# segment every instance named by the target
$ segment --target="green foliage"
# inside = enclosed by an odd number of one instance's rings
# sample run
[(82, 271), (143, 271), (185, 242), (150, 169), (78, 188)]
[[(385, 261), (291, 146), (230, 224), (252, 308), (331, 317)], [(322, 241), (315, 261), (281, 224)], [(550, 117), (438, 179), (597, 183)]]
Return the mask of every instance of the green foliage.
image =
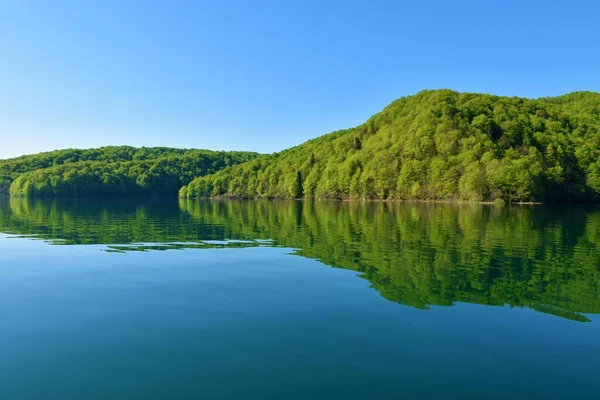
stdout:
[(11, 180), (9, 176), (0, 176), (0, 197), (9, 195), (9, 191), (11, 182)]
[(299, 174), (303, 178), (302, 195), (306, 198), (341, 199), (402, 199), (492, 201), (499, 199), (507, 202), (524, 201), (600, 201), (600, 93), (580, 92), (554, 98), (526, 99), (438, 90), (421, 92), (413, 96), (399, 99), (358, 127), (325, 135), (285, 151), (222, 170), (215, 174), (192, 181), (181, 193), (183, 197), (290, 198), (299, 197), (299, 185), (293, 182)]
[(153, 148), (137, 148), (122, 146), (83, 150), (62, 150), (0, 161), (0, 194), (7, 194), (10, 186), (10, 194), (14, 196), (33, 196), (37, 197), (62, 196), (175, 196), (181, 187), (196, 177), (215, 172), (225, 167), (250, 160), (257, 156), (255, 153), (176, 149), (159, 147)]

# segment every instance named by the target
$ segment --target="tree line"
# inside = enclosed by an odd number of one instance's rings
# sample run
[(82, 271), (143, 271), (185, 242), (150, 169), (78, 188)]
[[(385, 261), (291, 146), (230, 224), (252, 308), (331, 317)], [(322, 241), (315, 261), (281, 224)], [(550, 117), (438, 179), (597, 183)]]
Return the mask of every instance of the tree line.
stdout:
[(180, 187), (188, 183), (194, 178), (215, 172), (223, 168), (255, 158), (259, 154), (246, 152), (222, 152), (203, 150), (178, 149), (162, 147), (146, 148), (137, 148), (125, 146), (83, 150), (61, 150), (0, 161), (0, 194), (9, 194), (15, 196), (34, 196), (38, 197), (61, 196), (176, 196)]

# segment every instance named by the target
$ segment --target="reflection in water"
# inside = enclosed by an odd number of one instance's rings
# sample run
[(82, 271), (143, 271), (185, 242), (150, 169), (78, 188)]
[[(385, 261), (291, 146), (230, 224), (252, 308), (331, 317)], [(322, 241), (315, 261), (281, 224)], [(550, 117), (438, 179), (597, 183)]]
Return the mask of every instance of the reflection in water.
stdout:
[(124, 201), (104, 202), (85, 200), (54, 201), (6, 199), (0, 202), (0, 232), (38, 237), (56, 244), (106, 244), (106, 250), (114, 252), (198, 248), (265, 246), (283, 246), (297, 249), (296, 254), (318, 260), (330, 266), (358, 271), (385, 299), (419, 308), (465, 302), (487, 305), (524, 307), (579, 321), (587, 321), (585, 313), (600, 313), (600, 210), (583, 208), (513, 207), (500, 208), (492, 206), (443, 204), (233, 201)]

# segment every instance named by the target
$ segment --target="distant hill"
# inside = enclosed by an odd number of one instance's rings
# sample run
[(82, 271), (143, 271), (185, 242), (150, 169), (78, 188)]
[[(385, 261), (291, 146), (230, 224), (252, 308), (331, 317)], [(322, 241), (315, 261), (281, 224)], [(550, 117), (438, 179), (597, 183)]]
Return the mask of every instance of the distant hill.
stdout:
[(471, 201), (598, 201), (600, 197), (600, 93), (578, 92), (554, 98), (531, 99), (456, 92), (449, 90), (434, 90), (398, 99), (360, 126), (328, 134), (276, 154), (255, 159), (194, 180), (180, 191), (180, 197), (287, 198), (462, 200)]
[(60, 150), (19, 157), (0, 161), (0, 194), (10, 194), (16, 196), (50, 197), (69, 196), (161, 196), (165, 195), (176, 196), (180, 187), (188, 183), (194, 178), (209, 173), (213, 173), (225, 167), (250, 160), (258, 156), (258, 153), (240, 152), (223, 152), (204, 150), (181, 149), (161, 147), (137, 148), (126, 146), (113, 146), (94, 149), (79, 150), (75, 149)]

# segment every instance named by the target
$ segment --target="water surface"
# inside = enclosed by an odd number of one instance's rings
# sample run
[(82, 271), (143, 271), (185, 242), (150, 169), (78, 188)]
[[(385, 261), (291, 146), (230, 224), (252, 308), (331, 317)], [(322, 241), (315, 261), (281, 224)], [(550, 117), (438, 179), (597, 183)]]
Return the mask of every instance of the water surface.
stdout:
[(547, 399), (598, 398), (600, 388), (600, 209), (587, 207), (495, 207), (491, 206), (364, 203), (223, 201), (123, 201), (3, 199), (0, 208), (0, 398), (391, 398), (432, 398)]

